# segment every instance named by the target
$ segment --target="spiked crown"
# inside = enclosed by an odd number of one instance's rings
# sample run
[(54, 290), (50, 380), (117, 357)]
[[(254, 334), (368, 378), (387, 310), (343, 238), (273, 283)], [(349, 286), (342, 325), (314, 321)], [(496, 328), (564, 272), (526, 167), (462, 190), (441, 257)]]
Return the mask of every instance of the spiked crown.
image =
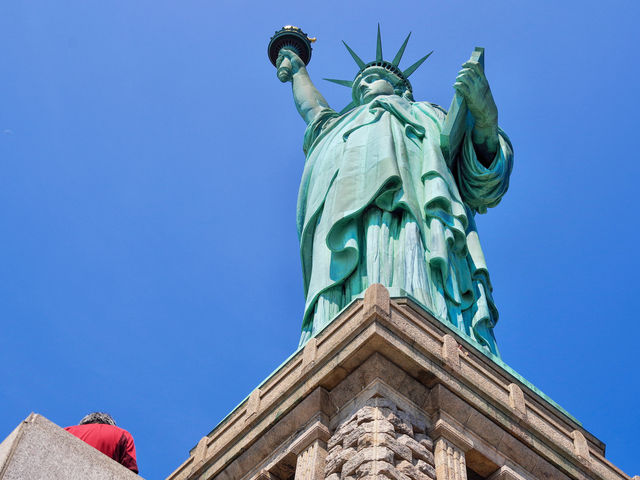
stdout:
[(360, 69), (353, 80), (324, 79), (326, 80), (352, 89), (352, 95), (353, 101), (344, 108), (340, 113), (344, 113), (355, 107), (359, 102), (356, 89), (364, 72), (368, 69), (374, 67), (381, 68), (398, 77), (406, 86), (409, 91), (413, 91), (411, 85), (408, 79), (410, 75), (414, 73), (433, 52), (427, 54), (405, 70), (400, 70), (399, 65), (411, 34), (409, 33), (394, 58), (391, 62), (383, 59), (380, 26), (378, 23), (376, 54), (376, 59), (366, 64), (343, 40), (343, 42), (349, 53)]

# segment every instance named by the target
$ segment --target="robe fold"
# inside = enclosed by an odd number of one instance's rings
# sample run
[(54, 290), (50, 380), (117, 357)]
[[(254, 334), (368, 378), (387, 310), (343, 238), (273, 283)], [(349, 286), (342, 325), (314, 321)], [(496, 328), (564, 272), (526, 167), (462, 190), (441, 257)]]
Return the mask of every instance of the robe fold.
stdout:
[(512, 147), (506, 135), (499, 131), (499, 148), (489, 168), (484, 167), (477, 159), (469, 130), (452, 171), (447, 166), (438, 143), (446, 113), (439, 107), (426, 102), (412, 102), (396, 95), (381, 96), (342, 115), (326, 107), (308, 126), (303, 140), (306, 159), (298, 200), (297, 217), (306, 301), (300, 345), (327, 325), (337, 313), (374, 282), (410, 295), (443, 322), (447, 322), (488, 352), (498, 355), (493, 329), (498, 318), (487, 268), (474, 221), (474, 215), (498, 204), (507, 190), (513, 159)]

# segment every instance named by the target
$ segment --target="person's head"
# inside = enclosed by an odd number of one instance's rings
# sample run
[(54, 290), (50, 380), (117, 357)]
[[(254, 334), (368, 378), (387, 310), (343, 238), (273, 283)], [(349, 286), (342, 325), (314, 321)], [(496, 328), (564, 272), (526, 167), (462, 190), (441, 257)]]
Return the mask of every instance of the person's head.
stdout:
[(84, 417), (80, 420), (79, 425), (90, 424), (106, 424), (116, 426), (114, 419), (107, 413), (103, 412), (92, 412)]
[(394, 95), (403, 96), (411, 100), (411, 88), (408, 81), (384, 66), (374, 65), (361, 71), (353, 82), (352, 93), (353, 100), (358, 104), (364, 104), (368, 103), (379, 95)]

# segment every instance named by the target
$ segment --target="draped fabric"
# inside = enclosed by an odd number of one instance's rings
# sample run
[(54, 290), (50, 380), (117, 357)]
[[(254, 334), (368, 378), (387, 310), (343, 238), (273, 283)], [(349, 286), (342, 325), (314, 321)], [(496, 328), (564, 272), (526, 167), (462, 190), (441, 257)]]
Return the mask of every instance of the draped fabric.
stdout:
[(508, 187), (513, 155), (508, 137), (500, 130), (498, 151), (489, 168), (485, 168), (477, 159), (470, 132), (466, 134), (462, 150), (452, 172), (447, 166), (440, 149), (439, 140), (445, 113), (441, 108), (426, 102), (411, 102), (396, 95), (382, 96), (343, 115), (326, 108), (308, 126), (304, 141), (304, 149), (307, 157), (299, 194), (297, 217), (306, 301), (301, 344), (327, 325), (339, 311), (374, 282), (397, 288), (415, 298), (441, 320), (448, 323), (491, 353), (498, 355), (493, 329), (499, 316), (492, 298), (490, 280), (474, 221), (474, 215), (498, 204)]

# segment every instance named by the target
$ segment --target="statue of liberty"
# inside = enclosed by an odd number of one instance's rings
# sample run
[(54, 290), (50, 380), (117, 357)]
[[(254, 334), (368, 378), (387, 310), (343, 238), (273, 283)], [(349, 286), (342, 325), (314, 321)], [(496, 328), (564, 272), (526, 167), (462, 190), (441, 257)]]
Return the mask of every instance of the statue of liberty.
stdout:
[(298, 199), (297, 218), (306, 301), (300, 344), (304, 343), (328, 324), (339, 312), (371, 284), (378, 283), (415, 299), (439, 319), (457, 329), (489, 353), (499, 356), (493, 330), (499, 316), (493, 300), (489, 276), (473, 216), (498, 204), (507, 190), (513, 157), (510, 141), (497, 125), (498, 112), (481, 63), (473, 59), (463, 64), (454, 84), (456, 95), (465, 101), (470, 120), (462, 130), (460, 148), (451, 159), (447, 158), (440, 138), (448, 112), (430, 102), (415, 102), (409, 77), (429, 55), (403, 71), (399, 67), (409, 36), (391, 62), (383, 59), (379, 27), (376, 59), (367, 64), (345, 44), (359, 68), (354, 80), (329, 80), (351, 88), (353, 101), (341, 112), (333, 110), (311, 81), (299, 52), (294, 48), (281, 48), (276, 63), (279, 79), (292, 82), (293, 97), (298, 111), (307, 124), (303, 147), (306, 158)]

